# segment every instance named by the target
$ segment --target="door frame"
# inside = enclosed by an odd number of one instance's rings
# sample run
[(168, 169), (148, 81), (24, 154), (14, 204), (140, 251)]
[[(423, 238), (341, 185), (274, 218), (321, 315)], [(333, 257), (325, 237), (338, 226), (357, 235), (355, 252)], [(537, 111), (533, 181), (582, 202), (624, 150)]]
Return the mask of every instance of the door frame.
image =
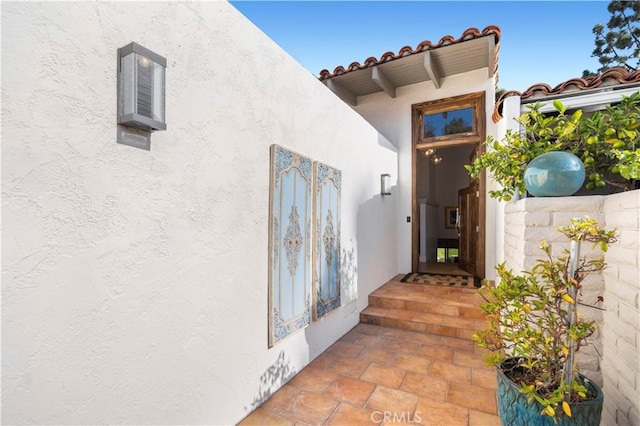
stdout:
[[(411, 151), (412, 173), (412, 262), (412, 272), (418, 272), (419, 254), (419, 210), (417, 192), (417, 157), (420, 151), (429, 148), (443, 148), (464, 145), (475, 145), (476, 156), (480, 155), (485, 152), (484, 142), (486, 137), (486, 114), (485, 91), (473, 93), (414, 104), (412, 106), (412, 147)], [(469, 107), (474, 107), (474, 131), (458, 135), (452, 135), (422, 139), (423, 124), (422, 115), (454, 110)], [(479, 193), (478, 210), (479, 231), (476, 246), (476, 276), (484, 278), (486, 273), (485, 266), (486, 234), (486, 174), (484, 171), (478, 178), (478, 189)]]

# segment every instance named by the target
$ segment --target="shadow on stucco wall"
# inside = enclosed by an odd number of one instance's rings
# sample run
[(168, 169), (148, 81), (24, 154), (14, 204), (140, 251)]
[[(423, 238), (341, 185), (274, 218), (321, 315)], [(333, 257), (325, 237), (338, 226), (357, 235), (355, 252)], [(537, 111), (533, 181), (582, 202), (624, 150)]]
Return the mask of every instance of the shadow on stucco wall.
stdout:
[(355, 248), (351, 247), (349, 250), (341, 249), (341, 256), (340, 272), (341, 284), (341, 294), (342, 306), (345, 307), (357, 299), (357, 276), (358, 270), (355, 258)]
[(253, 400), (249, 407), (245, 407), (245, 412), (250, 413), (261, 405), (278, 389), (285, 383), (289, 381), (297, 372), (291, 367), (289, 362), (285, 360), (285, 353), (281, 351), (276, 360), (260, 377), (260, 383), (258, 393), (253, 399)]
[(391, 195), (382, 196), (379, 193), (359, 206), (357, 217), (357, 243), (358, 297), (365, 298), (374, 290), (394, 276), (397, 272), (397, 205), (398, 189), (396, 185), (390, 189)]

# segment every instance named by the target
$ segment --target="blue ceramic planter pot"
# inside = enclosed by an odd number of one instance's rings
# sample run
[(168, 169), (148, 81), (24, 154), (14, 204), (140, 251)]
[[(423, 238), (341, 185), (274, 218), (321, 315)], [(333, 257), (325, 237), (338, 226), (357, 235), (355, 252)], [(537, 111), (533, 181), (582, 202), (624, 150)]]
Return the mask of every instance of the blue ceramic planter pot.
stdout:
[(578, 157), (573, 154), (568, 152), (557, 151), (542, 154), (531, 161), (525, 170), (524, 175), (525, 186), (528, 192), (537, 197), (549, 197), (568, 196), (572, 195), (580, 189), (585, 179), (585, 170), (583, 162)]
[(543, 407), (534, 400), (529, 405), (526, 395), (519, 392), (519, 386), (509, 379), (498, 365), (497, 372), (498, 386), (497, 390), (498, 414), (503, 425), (552, 426), (600, 426), (603, 401), (603, 392), (594, 382), (589, 382), (589, 389), (597, 396), (593, 400), (570, 404), (572, 417), (568, 417), (562, 413), (560, 408), (557, 409), (557, 424), (550, 416), (540, 414)]

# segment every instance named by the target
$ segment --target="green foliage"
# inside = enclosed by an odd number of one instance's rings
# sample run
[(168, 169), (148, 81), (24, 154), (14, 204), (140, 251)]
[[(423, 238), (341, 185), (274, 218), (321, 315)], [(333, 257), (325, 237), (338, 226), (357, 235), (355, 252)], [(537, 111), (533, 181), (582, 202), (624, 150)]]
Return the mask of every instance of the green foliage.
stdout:
[[(606, 267), (603, 257), (590, 260), (580, 259), (573, 275), (571, 275), (569, 252), (565, 250), (564, 255), (554, 258), (551, 254), (551, 247), (544, 240), (540, 247), (546, 256), (537, 262), (531, 270), (516, 274), (506, 268), (504, 262), (496, 267), (500, 284), (494, 287), (487, 283), (478, 291), (486, 302), (480, 306), (486, 315), (488, 324), (487, 329), (474, 333), (473, 339), (480, 347), (492, 351), (484, 357), (488, 365), (499, 365), (508, 357), (521, 357), (527, 374), (521, 384), (520, 391), (528, 396), (529, 401), (535, 400), (543, 406), (542, 414), (554, 417), (561, 412), (570, 413), (568, 402), (576, 401), (585, 396), (587, 391), (584, 385), (578, 382), (574, 358), (570, 355), (579, 349), (594, 332), (596, 328), (593, 321), (585, 321), (575, 312), (582, 281), (592, 272), (599, 271)], [(616, 232), (601, 229), (594, 219), (585, 217), (573, 219), (568, 227), (558, 228), (569, 240), (579, 242), (591, 242), (603, 251), (616, 240)]]
[(610, 2), (607, 8), (611, 16), (606, 26), (601, 23), (596, 24), (592, 31), (595, 37), (595, 47), (591, 56), (598, 58), (601, 66), (598, 72), (603, 72), (612, 67), (622, 67), (630, 71), (636, 71), (640, 63), (640, 28), (638, 24), (640, 20), (640, 1), (616, 1)]
[(640, 179), (640, 155), (636, 150), (640, 140), (640, 91), (627, 97), (623, 97), (620, 103), (586, 117), (580, 108), (569, 115), (565, 106), (557, 99), (552, 103), (558, 114), (554, 115), (540, 113), (541, 104), (528, 105), (528, 111), (518, 118), (522, 131), (508, 131), (501, 142), (489, 136), (485, 142), (487, 152), (475, 159), (473, 163), (465, 167), (473, 178), (477, 177), (486, 169), (503, 188), (489, 192), (491, 197), (506, 201), (510, 200), (516, 191), (522, 193), (526, 191), (524, 184), (524, 171), (529, 162), (539, 155), (551, 151), (567, 151), (576, 155), (584, 161), (588, 182), (586, 187), (591, 190), (608, 186), (624, 190), (633, 189), (631, 179)]

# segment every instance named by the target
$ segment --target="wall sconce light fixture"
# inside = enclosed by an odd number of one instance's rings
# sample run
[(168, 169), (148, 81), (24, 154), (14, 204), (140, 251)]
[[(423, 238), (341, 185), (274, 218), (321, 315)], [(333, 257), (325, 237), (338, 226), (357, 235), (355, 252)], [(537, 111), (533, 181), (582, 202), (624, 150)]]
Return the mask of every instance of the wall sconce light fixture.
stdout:
[(390, 188), (390, 174), (381, 174), (381, 195), (391, 195)]
[(117, 50), (118, 52), (118, 124), (149, 132), (161, 130), (166, 130), (165, 115), (165, 79), (166, 59), (139, 44), (133, 42)]

